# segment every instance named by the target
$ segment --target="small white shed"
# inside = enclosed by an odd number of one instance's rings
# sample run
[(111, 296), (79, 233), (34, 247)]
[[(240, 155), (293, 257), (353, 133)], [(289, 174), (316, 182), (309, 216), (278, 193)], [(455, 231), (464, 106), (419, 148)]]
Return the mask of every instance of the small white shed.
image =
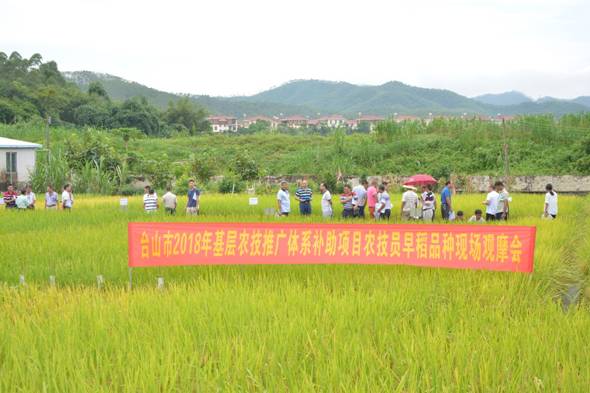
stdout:
[(32, 173), (35, 167), (36, 157), (36, 151), (42, 147), (42, 145), (29, 142), (0, 137), (0, 183), (6, 183), (10, 184), (25, 183), (29, 181), (30, 173)]

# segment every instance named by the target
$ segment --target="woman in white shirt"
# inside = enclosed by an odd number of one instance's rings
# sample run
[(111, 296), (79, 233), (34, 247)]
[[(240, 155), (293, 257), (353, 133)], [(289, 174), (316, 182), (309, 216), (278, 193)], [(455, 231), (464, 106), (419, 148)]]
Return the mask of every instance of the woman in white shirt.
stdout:
[(546, 184), (546, 190), (544, 210), (544, 217), (548, 217), (551, 216), (554, 220), (557, 216), (558, 212), (558, 198), (557, 194), (553, 189), (552, 184)]

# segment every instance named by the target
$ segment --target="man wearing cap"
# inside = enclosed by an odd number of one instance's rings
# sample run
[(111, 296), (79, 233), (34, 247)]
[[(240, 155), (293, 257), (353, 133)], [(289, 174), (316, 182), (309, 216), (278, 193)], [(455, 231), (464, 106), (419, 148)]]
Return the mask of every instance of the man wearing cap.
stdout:
[(418, 203), (418, 196), (415, 191), (416, 191), (416, 187), (406, 185), (403, 186), (406, 190), (402, 195), (401, 216), (402, 220), (406, 221), (410, 219), (415, 217), (415, 213), (417, 209)]

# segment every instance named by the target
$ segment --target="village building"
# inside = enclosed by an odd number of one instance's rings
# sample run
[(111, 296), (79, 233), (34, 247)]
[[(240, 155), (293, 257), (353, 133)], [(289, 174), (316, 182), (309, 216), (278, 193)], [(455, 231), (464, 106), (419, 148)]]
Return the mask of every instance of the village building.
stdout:
[(34, 171), (36, 160), (36, 151), (42, 147), (42, 145), (23, 141), (0, 137), (0, 183), (5, 186), (8, 184), (18, 184), (27, 183), (30, 179), (30, 174)]
[(289, 116), (285, 117), (280, 120), (281, 125), (291, 128), (295, 128), (296, 129), (307, 126), (308, 124), (308, 120), (306, 117), (299, 115), (292, 115), (294, 116)]
[(211, 128), (214, 133), (233, 132), (238, 132), (238, 127), (237, 118), (233, 117), (221, 115), (216, 115), (214, 116), (209, 116), (207, 119), (211, 126)]
[(249, 116), (251, 117), (246, 117), (239, 122), (239, 127), (247, 129), (252, 125), (260, 121), (260, 122), (264, 122), (268, 123), (271, 129), (273, 129), (277, 128), (279, 124), (279, 120), (278, 119), (274, 117), (262, 116)]
[(373, 132), (376, 125), (380, 122), (384, 121), (386, 119), (382, 116), (372, 115), (361, 115), (355, 120), (356, 124), (354, 129), (357, 129), (363, 127), (363, 125), (368, 125), (368, 131)]
[(320, 118), (316, 119), (318, 124), (325, 127), (332, 128), (336, 128), (345, 127), (347, 122), (347, 119), (340, 115), (329, 115), (331, 116), (318, 117)]
[(411, 115), (397, 115), (393, 118), (396, 123), (409, 122), (417, 121), (421, 121), (421, 118), (417, 116)]

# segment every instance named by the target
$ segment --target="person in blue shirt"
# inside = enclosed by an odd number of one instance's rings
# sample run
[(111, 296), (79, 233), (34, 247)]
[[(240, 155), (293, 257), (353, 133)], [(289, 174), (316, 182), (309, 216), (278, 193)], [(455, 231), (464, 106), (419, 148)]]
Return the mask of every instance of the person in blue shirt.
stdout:
[(452, 181), (447, 181), (441, 193), (441, 212), (443, 220), (448, 220), (450, 212), (452, 212)]
[(195, 181), (192, 179), (190, 179), (188, 184), (189, 186), (188, 194), (188, 198), (186, 210), (186, 215), (198, 215), (200, 206), (199, 207), (199, 202), (200, 190), (195, 187)]

